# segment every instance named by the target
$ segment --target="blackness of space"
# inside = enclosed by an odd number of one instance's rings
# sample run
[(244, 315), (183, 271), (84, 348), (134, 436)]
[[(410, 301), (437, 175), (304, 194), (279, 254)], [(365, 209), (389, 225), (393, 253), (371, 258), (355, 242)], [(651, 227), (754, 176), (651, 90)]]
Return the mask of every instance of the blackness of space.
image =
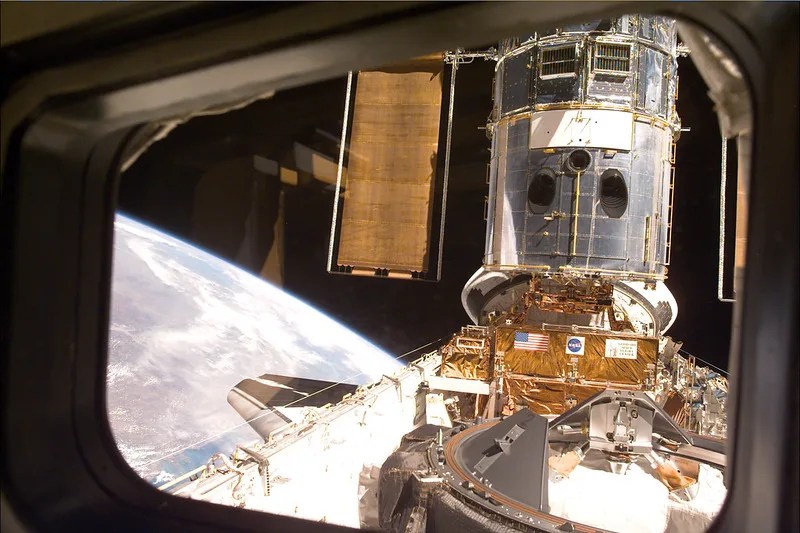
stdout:
[[(298, 142), (336, 159), (341, 125), (345, 93), (344, 77), (286, 91), (226, 114), (193, 118), (150, 147), (121, 178), (118, 209), (258, 274), (273, 242), (271, 223), (281, 202), (284, 210), (283, 288), (363, 335), (396, 356), (452, 333), (469, 322), (459, 299), (464, 283), (481, 265), (485, 240), (484, 198), (487, 193), (486, 174), (490, 143), (483, 129), (492, 106), (491, 95), (494, 63), (478, 61), (458, 68), (442, 279), (439, 283), (327, 274), (326, 266), (334, 187), (307, 177), (295, 186), (268, 179), (253, 197), (253, 156), (265, 157), (292, 168), (293, 143)], [(721, 146), (718, 123), (705, 84), (689, 58), (679, 59), (680, 88), (678, 110), (684, 127), (692, 129), (683, 133), (678, 143), (671, 262), (667, 283), (677, 299), (680, 314), (667, 335), (684, 342), (685, 350), (719, 367), (727, 368), (732, 304), (717, 301), (720, 162)], [(245, 221), (251, 209), (263, 211), (256, 256), (246, 260), (236, 257), (245, 235)], [(728, 213), (735, 213), (735, 164), (729, 164)], [(728, 217), (727, 256), (733, 257), (733, 216)], [(726, 265), (729, 280), (732, 263)]]

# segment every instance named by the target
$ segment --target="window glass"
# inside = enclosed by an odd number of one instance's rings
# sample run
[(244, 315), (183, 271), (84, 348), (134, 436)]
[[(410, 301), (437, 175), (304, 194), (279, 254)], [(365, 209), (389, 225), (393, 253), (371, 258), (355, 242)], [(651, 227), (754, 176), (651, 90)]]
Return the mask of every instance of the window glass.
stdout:
[[(719, 166), (719, 128), (706, 88), (691, 59), (638, 42), (648, 18), (625, 17), (623, 22), (585, 23), (563, 32), (502, 41), (504, 46), (437, 54), (285, 91), (219, 115), (193, 117), (150, 145), (122, 174), (116, 218), (107, 382), (108, 414), (116, 443), (133, 470), (160, 490), (193, 499), (355, 527), (397, 529), (427, 520), (428, 504), (455, 521), (476, 515), (505, 524), (537, 520), (627, 531), (705, 530), (726, 499), (722, 461), (727, 429), (727, 358), (732, 308), (713, 297), (718, 264), (704, 259), (717, 245), (719, 183), (706, 178)], [(440, 242), (443, 246), (439, 281), (421, 271)], [(674, 62), (681, 77), (681, 100), (675, 103), (674, 78), (661, 75)], [(336, 247), (343, 223), (356, 250), (348, 255)], [(370, 260), (373, 247), (396, 260), (396, 268)], [(671, 20), (659, 18), (665, 47), (675, 34)], [(416, 499), (428, 482), (439, 488), (428, 502)], [(618, 513), (620, 493), (629, 500), (626, 513)], [(401, 258), (410, 254), (420, 261), (406, 269)], [(497, 55), (510, 54), (495, 73)], [(676, 139), (682, 123), (692, 134)], [(456, 60), (457, 84), (449, 86)]]

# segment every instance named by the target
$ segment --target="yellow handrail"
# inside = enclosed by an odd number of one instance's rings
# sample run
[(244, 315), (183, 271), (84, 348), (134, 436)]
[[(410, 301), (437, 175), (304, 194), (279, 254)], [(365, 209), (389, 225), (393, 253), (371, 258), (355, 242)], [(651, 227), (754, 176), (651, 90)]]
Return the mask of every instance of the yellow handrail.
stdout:
[(576, 250), (578, 234), (578, 222), (579, 204), (580, 186), (580, 182), (581, 172), (577, 171), (576, 184), (575, 205), (574, 210), (573, 231), (573, 235), (571, 255), (573, 258), (576, 254)]

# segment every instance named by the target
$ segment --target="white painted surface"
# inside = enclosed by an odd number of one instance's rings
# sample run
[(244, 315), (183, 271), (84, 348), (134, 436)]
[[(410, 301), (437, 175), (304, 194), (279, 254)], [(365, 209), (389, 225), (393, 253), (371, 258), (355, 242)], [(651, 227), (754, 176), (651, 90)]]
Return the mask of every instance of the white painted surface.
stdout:
[[(678, 307), (676, 299), (664, 282), (659, 280), (652, 288), (648, 288), (648, 285), (641, 281), (620, 281), (619, 283), (630, 287), (648, 301), (653, 308), (657, 309), (663, 305), (667, 305), (671, 313), (671, 317), (667, 324), (662, 325), (662, 328), (659, 333), (663, 335), (674, 323), (678, 315)], [(615, 290), (615, 304), (619, 306), (625, 311), (629, 318), (637, 318), (642, 321), (646, 320), (652, 322), (654, 318), (649, 316), (645, 318), (641, 313), (645, 312), (644, 308), (638, 304), (630, 304), (631, 298), (621, 297), (617, 298), (617, 293)]]
[(605, 346), (605, 357), (608, 358), (631, 359), (637, 359), (637, 341), (633, 340), (610, 339), (606, 339)]
[(490, 391), (490, 385), (482, 381), (469, 379), (452, 378), (436, 376), (432, 376), (428, 379), (428, 383), (431, 390), (436, 390), (488, 395)]
[(554, 110), (537, 112), (533, 114), (531, 121), (530, 149), (584, 147), (598, 148), (621, 151), (630, 151), (632, 145), (633, 115), (627, 112), (606, 110), (587, 110)]
[(610, 473), (603, 454), (591, 453), (568, 477), (555, 476), (552, 469), (549, 486), (550, 513), (580, 523), (621, 533), (659, 533), (664, 532), (699, 533), (705, 531), (722, 506), (727, 492), (722, 480), (722, 474), (715, 468), (701, 464), (698, 482), (698, 493), (692, 501), (684, 502), (671, 497), (669, 491), (656, 477), (650, 468), (641, 462), (632, 464), (625, 475)]
[(434, 352), (368, 389), (361, 389), (338, 404), (324, 408), (306, 408), (304, 420), (275, 433), (271, 442), (254, 448), (269, 459), (270, 495), (265, 495), (255, 464), (244, 466), (241, 481), (235, 472), (200, 480), (181, 490), (177, 494), (210, 502), (353, 527), (374, 527), (377, 510), (377, 477), (380, 467), (389, 455), (395, 451), (404, 435), (425, 422), (425, 415), (419, 412), (418, 397), (419, 385), (438, 370), (441, 358)]
[(452, 423), (446, 407), (444, 403), (444, 399), (442, 394), (430, 393), (426, 395), (426, 408), (425, 412), (426, 418), (426, 423), (449, 428), (452, 428)]
[(581, 356), (585, 354), (585, 337), (581, 336), (568, 336), (565, 346), (565, 353), (571, 355)]
[[(254, 448), (269, 458), (270, 495), (266, 496), (253, 464), (244, 467), (242, 479), (233, 472), (196, 481), (179, 493), (194, 499), (354, 527), (377, 527), (377, 494), (380, 466), (397, 447), (403, 435), (413, 428), (418, 417), (417, 390), (422, 381), (430, 382), (440, 363), (438, 355), (434, 352), (368, 390), (361, 390), (333, 407), (309, 410), (303, 422), (289, 427), (271, 443)], [(632, 464), (625, 475), (610, 473), (604, 453), (590, 451), (585, 459), (568, 477), (558, 476), (551, 469), (548, 489), (551, 514), (584, 524), (623, 533), (704, 532), (721, 507), (726, 495), (721, 471), (701, 464), (696, 497), (688, 503), (674, 499), (644, 461)]]

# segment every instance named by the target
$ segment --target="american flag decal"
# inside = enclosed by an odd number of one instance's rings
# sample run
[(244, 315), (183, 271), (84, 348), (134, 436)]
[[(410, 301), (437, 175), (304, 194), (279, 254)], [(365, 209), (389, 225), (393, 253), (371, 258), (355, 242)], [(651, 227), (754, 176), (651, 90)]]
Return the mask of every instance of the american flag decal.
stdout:
[(530, 333), (524, 332), (515, 332), (513, 348), (518, 349), (536, 351), (547, 351), (549, 346), (549, 336), (545, 334)]

